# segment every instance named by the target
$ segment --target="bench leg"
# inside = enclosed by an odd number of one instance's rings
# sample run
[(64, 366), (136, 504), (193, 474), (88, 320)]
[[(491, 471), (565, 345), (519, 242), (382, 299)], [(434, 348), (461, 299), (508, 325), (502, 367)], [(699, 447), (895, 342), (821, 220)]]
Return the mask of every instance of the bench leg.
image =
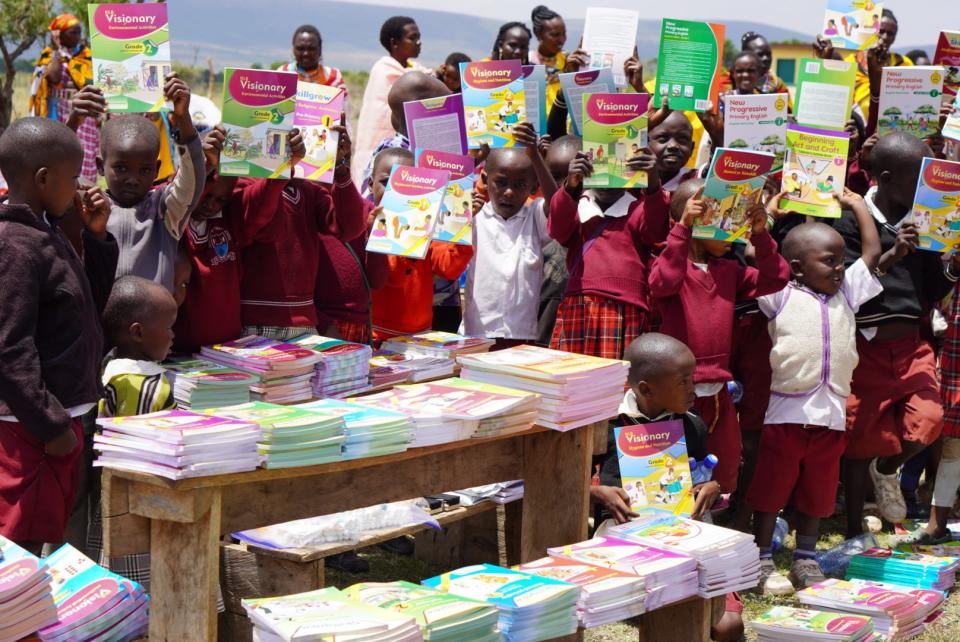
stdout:
[(719, 616), (722, 614), (725, 597), (721, 597), (710, 599), (698, 598), (671, 605), (643, 614), (640, 619), (639, 642), (709, 642), (710, 632), (717, 611), (714, 606), (719, 602)]

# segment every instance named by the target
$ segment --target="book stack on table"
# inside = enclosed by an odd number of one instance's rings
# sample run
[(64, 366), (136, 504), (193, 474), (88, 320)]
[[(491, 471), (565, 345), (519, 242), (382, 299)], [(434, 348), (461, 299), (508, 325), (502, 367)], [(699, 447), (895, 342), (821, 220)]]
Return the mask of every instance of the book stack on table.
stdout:
[(777, 606), (770, 609), (750, 624), (756, 633), (759, 642), (799, 642), (814, 641), (845, 642), (883, 642), (884, 638), (876, 632), (873, 621), (868, 617), (832, 612), (820, 611), (781, 606)]
[(203, 359), (178, 359), (162, 364), (171, 379), (174, 397), (178, 407), (185, 410), (201, 411), (210, 408), (247, 403), (250, 399), (250, 386), (259, 384), (259, 376)]
[(58, 619), (55, 605), (52, 594), (51, 579), (46, 560), (41, 560), (16, 544), (0, 535), (0, 642), (13, 642), (41, 628), (56, 623)]
[(381, 347), (385, 350), (401, 353), (411, 353), (455, 360), (458, 356), (462, 355), (488, 352), (495, 343), (492, 339), (471, 337), (440, 331), (429, 331), (417, 334), (393, 337), (384, 341)]
[(385, 380), (397, 383), (409, 382), (414, 383), (453, 376), (456, 368), (455, 360), (444, 357), (427, 355), (414, 352), (398, 352), (382, 349), (373, 353), (370, 362), (371, 388), (383, 388)]
[(266, 338), (251, 335), (227, 343), (201, 347), (201, 357), (259, 376), (259, 381), (251, 386), (252, 399), (278, 403), (290, 403), (312, 399), (312, 381), (320, 355), (312, 350)]
[(341, 400), (325, 399), (294, 406), (299, 408), (342, 417), (345, 423), (345, 441), (343, 445), (343, 459), (347, 460), (388, 455), (406, 451), (410, 443), (415, 428), (411, 419), (404, 413), (372, 407)]
[(879, 548), (873, 548), (853, 557), (847, 570), (846, 579), (860, 579), (887, 582), (914, 588), (932, 589), (942, 591), (948, 590), (954, 586), (960, 559), (951, 557), (944, 557)]
[(337, 398), (348, 396), (369, 389), (369, 373), (372, 348), (368, 345), (343, 341), (317, 335), (304, 335), (291, 340), (290, 343), (316, 352), (320, 357), (320, 361), (316, 364), (313, 382), (313, 395), (318, 398), (332, 397)]

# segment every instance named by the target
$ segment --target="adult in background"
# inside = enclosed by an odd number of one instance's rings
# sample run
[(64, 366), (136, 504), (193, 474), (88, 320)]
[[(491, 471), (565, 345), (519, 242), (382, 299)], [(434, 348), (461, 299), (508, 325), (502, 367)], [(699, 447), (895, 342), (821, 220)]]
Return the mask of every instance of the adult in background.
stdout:
[(282, 65), (278, 70), (298, 73), (300, 80), (341, 89), (345, 93), (344, 109), (348, 126), (350, 122), (350, 107), (348, 87), (340, 70), (323, 64), (322, 53), (322, 38), (318, 29), (314, 25), (304, 24), (295, 29), (292, 39), (292, 52), (293, 60)]
[(530, 64), (545, 65), (547, 80), (546, 97), (547, 111), (551, 111), (555, 99), (560, 90), (559, 74), (578, 71), (590, 61), (587, 54), (579, 49), (569, 54), (563, 51), (567, 36), (565, 22), (562, 16), (544, 5), (538, 5), (533, 10), (531, 16), (533, 32), (538, 41), (538, 47), (529, 54)]

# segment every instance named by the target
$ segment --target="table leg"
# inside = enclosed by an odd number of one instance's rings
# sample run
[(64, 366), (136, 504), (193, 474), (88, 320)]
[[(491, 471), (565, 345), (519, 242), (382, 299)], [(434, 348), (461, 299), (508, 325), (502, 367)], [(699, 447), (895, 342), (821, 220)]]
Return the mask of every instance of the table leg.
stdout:
[(725, 596), (710, 599), (696, 598), (663, 607), (641, 615), (638, 642), (709, 642), (710, 632), (715, 616), (715, 605), (719, 602), (721, 615)]

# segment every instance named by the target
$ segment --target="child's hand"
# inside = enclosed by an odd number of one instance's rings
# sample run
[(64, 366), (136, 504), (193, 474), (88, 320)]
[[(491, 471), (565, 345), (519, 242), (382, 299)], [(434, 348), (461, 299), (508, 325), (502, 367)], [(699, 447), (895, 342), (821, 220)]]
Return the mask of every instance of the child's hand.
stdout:
[(379, 205), (372, 209), (368, 216), (367, 225), (368, 231), (372, 229), (374, 224), (376, 220), (383, 212), (383, 207)]
[(860, 133), (855, 120), (851, 118), (845, 125), (845, 132), (849, 135), (848, 156), (850, 158), (854, 158), (859, 150), (860, 140)]
[(98, 121), (106, 112), (107, 104), (101, 89), (92, 85), (88, 85), (79, 90), (75, 95), (71, 104), (71, 110), (66, 124), (72, 129), (76, 131), (86, 118), (92, 118)]
[(484, 163), (490, 152), (490, 145), (482, 142), (480, 147), (476, 149), (472, 149), (468, 150), (468, 154), (474, 159), (475, 165), (478, 167)]
[(751, 235), (756, 235), (767, 231), (768, 220), (767, 217), (767, 210), (759, 198), (753, 204), (748, 212), (748, 219), (751, 224)]
[(860, 195), (844, 186), (842, 195), (834, 195), (834, 196), (842, 207), (846, 209), (851, 210), (865, 202)]
[(691, 518), (695, 520), (701, 519), (706, 512), (715, 504), (720, 494), (720, 487), (717, 481), (712, 480), (695, 486), (690, 490), (695, 499), (695, 503), (694, 508), (691, 514)]
[(643, 67), (637, 55), (634, 55), (624, 61), (624, 73), (629, 85), (638, 93), (647, 93), (643, 84)]
[(581, 187), (584, 178), (592, 175), (593, 171), (592, 163), (584, 152), (580, 151), (570, 163), (566, 183), (567, 187), (575, 190)]
[(919, 231), (915, 223), (908, 221), (901, 225), (896, 238), (893, 250), (895, 256), (900, 259), (911, 253), (913, 253), (919, 245)]
[(487, 198), (482, 195), (478, 189), (473, 192), (472, 205), (472, 212), (475, 217), (484, 206), (487, 202)]
[(164, 94), (165, 99), (173, 104), (173, 112), (176, 117), (181, 124), (185, 118), (189, 120), (189, 107), (191, 91), (187, 83), (180, 78), (175, 71), (165, 77)]
[(586, 51), (579, 47), (567, 57), (565, 62), (564, 73), (569, 73), (579, 71), (580, 69), (588, 67), (590, 63), (590, 56)]
[(724, 127), (723, 118), (719, 115), (719, 110), (714, 111), (714, 107), (711, 103), (704, 112), (695, 112), (705, 130), (716, 146), (722, 146)]
[(952, 102), (946, 102), (941, 105), (939, 113), (939, 128), (941, 131), (944, 127), (948, 118), (953, 114), (954, 110), (954, 106)]
[(552, 137), (549, 135), (544, 135), (539, 138), (538, 149), (541, 156), (545, 158), (551, 146), (552, 142)]
[(813, 44), (813, 49), (815, 57), (822, 59), (832, 59), (834, 54), (834, 48), (831, 40), (818, 33)]
[(62, 434), (45, 444), (45, 453), (54, 456), (65, 456), (70, 454), (78, 447), (78, 440), (72, 427)]
[(702, 185), (693, 196), (686, 203), (680, 220), (680, 224), (691, 229), (694, 225), (696, 220), (704, 217), (707, 213), (707, 204), (702, 199), (704, 189)]
[(788, 195), (788, 191), (784, 190), (777, 193), (770, 198), (768, 200), (766, 204), (766, 213), (777, 221), (792, 212), (788, 210), (782, 209), (779, 206), (780, 201)]
[[(287, 133), (287, 143), (290, 159), (290, 166), (294, 167), (304, 158), (306, 153), (305, 146), (300, 129), (294, 128)], [(336, 129), (335, 127), (330, 130)]]
[(874, 133), (863, 142), (860, 153), (861, 165), (865, 168), (869, 168), (871, 152), (879, 140), (879, 133)]
[(630, 171), (643, 171), (647, 173), (648, 179), (647, 185), (649, 190), (655, 190), (660, 186), (659, 175), (656, 166), (656, 157), (649, 149), (645, 148), (638, 153), (638, 154), (627, 159), (625, 163), (626, 168)]
[(590, 496), (593, 501), (601, 504), (607, 509), (618, 524), (623, 524), (638, 516), (638, 514), (632, 511), (629, 506), (629, 496), (625, 490), (621, 488), (609, 486), (590, 486)]
[(206, 170), (208, 175), (212, 174), (219, 167), (220, 154), (222, 150), (226, 135), (226, 129), (222, 124), (218, 124), (206, 133), (202, 142), (202, 146), (206, 164)]
[(90, 188), (78, 195), (80, 201), (78, 209), (81, 219), (87, 232), (99, 240), (106, 239), (106, 229), (111, 211), (111, 207), (109, 201), (100, 188), (95, 186)]
[(348, 176), (350, 172), (350, 168), (352, 144), (346, 125), (345, 114), (341, 114), (340, 124), (330, 129), (338, 133), (337, 162), (337, 167), (335, 172), (342, 177)]
[(528, 122), (522, 122), (514, 126), (512, 133), (517, 144), (528, 148), (528, 154), (531, 149), (533, 153), (538, 153), (538, 135), (532, 124)]
[(672, 112), (668, 103), (668, 99), (665, 95), (662, 99), (662, 103), (660, 108), (652, 112), (648, 120), (648, 131), (652, 130), (664, 122)]

